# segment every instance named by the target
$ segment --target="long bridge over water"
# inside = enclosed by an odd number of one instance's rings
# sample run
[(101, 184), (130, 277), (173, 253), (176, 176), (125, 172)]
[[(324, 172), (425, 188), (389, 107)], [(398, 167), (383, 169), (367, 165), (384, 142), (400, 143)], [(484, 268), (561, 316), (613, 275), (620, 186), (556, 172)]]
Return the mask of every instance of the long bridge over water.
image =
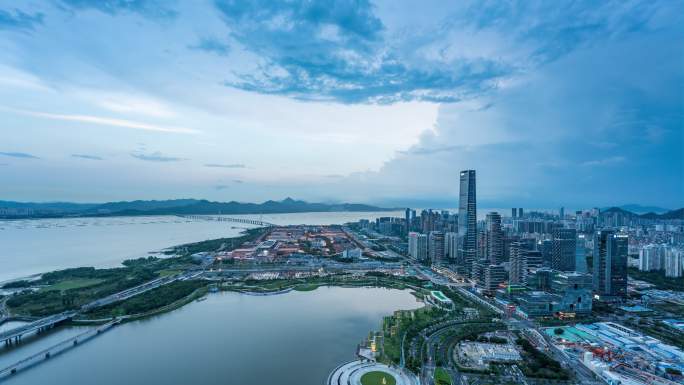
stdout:
[(0, 369), (0, 381), (5, 377), (13, 375), (19, 371), (30, 367), (49, 359), (94, 337), (110, 329), (120, 323), (120, 319), (115, 319), (105, 324), (92, 329), (60, 342), (12, 364), (4, 368)]
[(108, 305), (112, 303), (124, 300), (145, 292), (178, 280), (183, 280), (197, 277), (201, 273), (193, 272), (189, 272), (181, 274), (159, 278), (91, 302), (82, 306), (79, 310), (68, 311), (42, 318), (32, 322), (4, 332), (0, 334), (0, 341), (4, 341), (6, 345), (17, 344), (25, 334), (44, 331), (70, 319), (82, 312), (86, 312), (90, 310)]
[[(18, 344), (24, 335), (31, 333), (40, 333), (57, 325), (70, 320), (81, 313), (127, 299), (145, 292), (176, 281), (197, 278), (202, 272), (189, 271), (185, 273), (159, 278), (91, 302), (82, 306), (78, 310), (68, 311), (42, 318), (32, 322), (4, 332), (0, 334), (0, 341), (4, 341), (6, 346)], [(78, 345), (79, 343), (94, 337), (118, 324), (122, 319), (115, 319), (108, 323), (68, 339), (32, 355), (5, 368), (0, 370), (0, 382), (3, 377), (13, 375), (18, 371), (40, 363), (58, 354)]]
[(78, 313), (75, 311), (68, 311), (43, 318), (7, 331), (0, 334), (0, 341), (4, 341), (6, 345), (10, 345), (13, 343), (18, 343), (21, 339), (23, 335), (34, 332), (41, 332), (70, 319)]
[(265, 227), (274, 227), (278, 225), (271, 223), (260, 220), (257, 220), (245, 218), (240, 218), (220, 216), (202, 215), (178, 215), (179, 217), (196, 220), (216, 221), (221, 222), (229, 222), (255, 225)]

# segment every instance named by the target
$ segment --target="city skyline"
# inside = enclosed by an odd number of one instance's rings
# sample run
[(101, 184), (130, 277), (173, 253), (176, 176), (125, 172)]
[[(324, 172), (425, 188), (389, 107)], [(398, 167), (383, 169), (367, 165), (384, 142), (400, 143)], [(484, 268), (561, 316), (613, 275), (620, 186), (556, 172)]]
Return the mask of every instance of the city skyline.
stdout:
[(684, 0), (456, 0), (14, 0), (0, 4), (0, 383), (67, 385), (263, 385), (684, 385)]
[(478, 169), (482, 207), (602, 207), (634, 203), (678, 208), (684, 195), (682, 147), (683, 55), (671, 54), (682, 51), (682, 13), (677, 2), (610, 2), (598, 7), (589, 2), (561, 8), (548, 3), (516, 2), (500, 7), (477, 7), (477, 3), (431, 4), (417, 13), (411, 6), (385, 2), (341, 2), (331, 9), (304, 3), (241, 5), (226, 0), (188, 4), (156, 1), (108, 2), (58, 0), (47, 2), (16, 2), (0, 5), (0, 114), (1, 118), (0, 175), (6, 182), (0, 194), (3, 200), (96, 202), (143, 199), (195, 198), (222, 201), (261, 201), (291, 197), (312, 201), (342, 201), (417, 207), (455, 207), (459, 189), (445, 175), (460, 169)]

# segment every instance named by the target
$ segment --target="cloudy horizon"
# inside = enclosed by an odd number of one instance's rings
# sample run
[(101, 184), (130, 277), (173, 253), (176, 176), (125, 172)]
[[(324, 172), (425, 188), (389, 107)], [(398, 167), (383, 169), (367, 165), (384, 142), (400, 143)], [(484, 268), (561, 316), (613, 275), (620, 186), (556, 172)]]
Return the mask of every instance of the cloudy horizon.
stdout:
[(601, 207), (634, 203), (671, 208), (684, 207), (684, 5), (666, 1), (568, 2), (458, 3), (431, 2), (429, 6), (387, 1), (344, 1), (324, 6), (312, 2), (227, 1), (182, 2), (147, 0), (119, 1), (58, 0), (13, 2), (0, 5), (0, 191), (0, 200), (97, 202), (126, 200), (189, 198), (259, 202), (290, 197), (310, 201), (358, 202), (385, 205), (446, 205), (457, 200), (459, 170), (477, 169), (478, 200), (482, 207)]

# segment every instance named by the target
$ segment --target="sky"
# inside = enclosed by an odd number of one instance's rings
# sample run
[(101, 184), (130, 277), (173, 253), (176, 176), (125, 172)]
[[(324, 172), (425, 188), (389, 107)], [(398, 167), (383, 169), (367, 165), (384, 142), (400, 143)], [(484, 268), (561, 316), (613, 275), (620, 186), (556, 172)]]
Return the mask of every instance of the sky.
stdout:
[(672, 208), (684, 207), (684, 3), (680, 1), (396, 1), (301, 1), (43, 0), (0, 2), (0, 200), (98, 202), (120, 200), (187, 198), (253, 202), (290, 197), (311, 201), (457, 207), (459, 170), (476, 169), (479, 204), (490, 207), (598, 207), (634, 203)]

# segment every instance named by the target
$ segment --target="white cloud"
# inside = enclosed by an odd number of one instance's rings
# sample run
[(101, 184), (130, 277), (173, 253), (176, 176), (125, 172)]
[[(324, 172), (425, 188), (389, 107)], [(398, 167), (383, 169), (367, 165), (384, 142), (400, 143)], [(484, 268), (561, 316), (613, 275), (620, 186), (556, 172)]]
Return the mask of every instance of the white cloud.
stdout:
[(67, 121), (72, 121), (84, 123), (90, 123), (98, 125), (103, 125), (134, 129), (139, 130), (158, 132), (189, 134), (196, 134), (201, 131), (189, 128), (173, 126), (164, 126), (123, 119), (88, 115), (68, 114), (60, 114), (35, 111), (5, 108), (19, 114), (48, 119)]
[(154, 99), (125, 94), (105, 94), (97, 104), (102, 107), (111, 111), (122, 113), (130, 113), (150, 116), (160, 118), (172, 118), (177, 115), (170, 107), (163, 103)]

